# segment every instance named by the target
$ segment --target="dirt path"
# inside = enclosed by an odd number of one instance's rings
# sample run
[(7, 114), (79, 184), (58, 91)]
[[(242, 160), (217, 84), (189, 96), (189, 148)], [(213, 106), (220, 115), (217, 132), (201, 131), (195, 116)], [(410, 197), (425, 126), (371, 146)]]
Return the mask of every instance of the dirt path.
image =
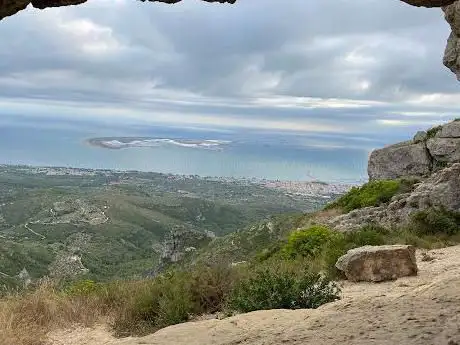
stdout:
[(32, 229), (27, 225), (30, 223), (25, 223), (24, 226), (26, 229), (35, 235), (41, 237), (41, 239), (45, 239), (47, 238), (43, 235), (38, 233)]
[(222, 320), (210, 320), (178, 325), (166, 328), (152, 335), (142, 338), (115, 339), (102, 328), (65, 331), (53, 334), (49, 345), (234, 345), (238, 344), (265, 345), (277, 345), (281, 344), (296, 345), (304, 344), (327, 345), (335, 344), (358, 345), (382, 344), (427, 345), (460, 345), (460, 246), (430, 251), (429, 256), (435, 257), (433, 261), (421, 261), (422, 255), (418, 253), (420, 275), (418, 277), (404, 278), (393, 282), (378, 284), (357, 284), (345, 282), (343, 288), (343, 300), (326, 305), (316, 310), (300, 310), (296, 311), (280, 310), (262, 311), (244, 314)]

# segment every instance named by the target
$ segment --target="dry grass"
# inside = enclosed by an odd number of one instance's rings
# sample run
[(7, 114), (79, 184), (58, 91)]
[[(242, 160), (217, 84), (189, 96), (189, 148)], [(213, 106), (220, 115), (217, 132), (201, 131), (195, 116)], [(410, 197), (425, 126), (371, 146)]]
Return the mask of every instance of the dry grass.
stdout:
[(216, 312), (222, 309), (225, 297), (228, 293), (234, 279), (234, 270), (220, 268), (216, 269), (202, 268), (192, 272), (179, 272), (161, 277), (136, 281), (118, 281), (102, 284), (86, 281), (76, 283), (64, 290), (58, 288), (51, 282), (45, 282), (33, 290), (20, 293), (13, 293), (0, 299), (0, 345), (45, 345), (49, 333), (57, 330), (73, 328), (77, 326), (88, 327), (101, 323), (111, 325), (115, 335), (122, 336), (147, 334), (166, 326), (187, 321), (189, 316)]
[(0, 345), (41, 345), (45, 344), (47, 333), (54, 330), (69, 327), (73, 325), (91, 326), (96, 322), (102, 319), (102, 311), (104, 310), (98, 302), (96, 298), (69, 297), (57, 291), (51, 283), (46, 282), (33, 291), (21, 294), (13, 294), (0, 300)]

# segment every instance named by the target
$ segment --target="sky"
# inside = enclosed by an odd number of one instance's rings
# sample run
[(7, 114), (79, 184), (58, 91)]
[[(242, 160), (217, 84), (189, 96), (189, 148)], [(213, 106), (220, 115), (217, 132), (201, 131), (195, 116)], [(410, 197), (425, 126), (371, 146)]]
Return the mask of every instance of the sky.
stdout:
[(412, 134), (416, 130), (459, 117), (460, 85), (453, 74), (442, 65), (442, 54), (450, 31), (440, 9), (424, 9), (412, 7), (396, 0), (326, 0), (316, 1), (294, 0), (239, 0), (236, 5), (212, 4), (191, 0), (172, 5), (124, 0), (91, 0), (80, 6), (41, 10), (31, 8), (0, 22), (0, 110), (0, 117), (15, 117), (21, 121), (43, 117), (73, 121), (77, 120), (225, 129), (259, 130), (375, 137), (389, 141), (397, 134), (401, 136)]

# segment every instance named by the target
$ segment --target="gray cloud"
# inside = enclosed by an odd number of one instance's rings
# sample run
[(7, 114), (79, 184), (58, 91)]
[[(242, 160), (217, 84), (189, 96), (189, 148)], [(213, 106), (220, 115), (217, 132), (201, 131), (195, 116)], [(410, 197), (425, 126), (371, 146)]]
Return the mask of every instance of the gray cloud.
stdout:
[[(0, 75), (1, 99), (10, 108), (20, 112), (25, 103), (29, 112), (37, 104), (37, 112), (50, 102), (61, 102), (60, 107), (82, 106), (99, 115), (104, 107), (136, 112), (138, 119), (142, 112), (152, 121), (161, 114), (195, 117), (198, 124), (202, 121), (201, 116), (228, 118), (228, 127), (237, 120), (303, 122), (319, 124), (317, 131), (344, 127), (348, 132), (375, 132), (382, 136), (394, 131), (403, 131), (447, 119), (455, 112), (460, 96), (457, 81), (442, 65), (441, 57), (448, 31), (440, 10), (416, 9), (397, 2), (373, 0), (327, 0), (312, 2), (301, 0), (290, 0), (288, 5), (280, 0), (259, 0), (243, 1), (235, 6), (206, 4), (190, 1), (177, 5), (134, 4), (130, 1), (99, 0), (74, 8), (49, 9), (39, 14), (37, 10), (30, 10), (2, 21), (0, 31), (3, 47), (0, 53)], [(331, 106), (329, 99), (335, 99), (336, 106)], [(441, 94), (433, 99), (426, 95)]]

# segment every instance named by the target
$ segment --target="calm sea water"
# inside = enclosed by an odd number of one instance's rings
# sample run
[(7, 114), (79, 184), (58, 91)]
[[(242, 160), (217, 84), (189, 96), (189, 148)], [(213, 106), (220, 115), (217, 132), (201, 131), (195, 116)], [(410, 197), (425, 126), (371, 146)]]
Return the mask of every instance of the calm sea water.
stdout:
[[(330, 182), (350, 182), (363, 181), (366, 177), (366, 168), (369, 151), (369, 143), (360, 147), (357, 143), (338, 137), (262, 132), (220, 131), (151, 127), (110, 127), (86, 123), (49, 123), (41, 121), (15, 123), (0, 123), (0, 164), (21, 164), (45, 166), (66, 166), (86, 168), (99, 168), (150, 171), (179, 174), (195, 174), (203, 176), (250, 177), (287, 180), (310, 180), (314, 178)], [(205, 139), (230, 140), (231, 144), (227, 145), (220, 151), (166, 145), (166, 146), (112, 150), (91, 146), (85, 142), (88, 138), (102, 136), (146, 136), (158, 138)]]

